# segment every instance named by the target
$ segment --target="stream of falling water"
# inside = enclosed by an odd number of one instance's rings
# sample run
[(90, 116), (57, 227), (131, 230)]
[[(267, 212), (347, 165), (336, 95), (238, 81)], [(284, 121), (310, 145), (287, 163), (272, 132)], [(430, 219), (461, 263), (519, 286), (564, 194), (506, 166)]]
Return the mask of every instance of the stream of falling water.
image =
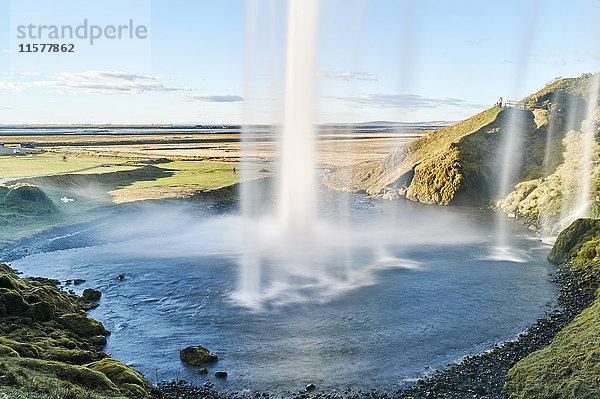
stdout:
[(576, 208), (577, 213), (576, 217), (584, 217), (588, 216), (591, 192), (592, 192), (592, 176), (593, 172), (592, 167), (595, 143), (595, 135), (597, 128), (597, 124), (595, 120), (595, 116), (598, 105), (598, 92), (600, 88), (600, 74), (596, 73), (591, 77), (590, 90), (586, 111), (585, 120), (581, 127), (582, 143), (581, 176), (580, 174), (581, 183), (578, 190)]

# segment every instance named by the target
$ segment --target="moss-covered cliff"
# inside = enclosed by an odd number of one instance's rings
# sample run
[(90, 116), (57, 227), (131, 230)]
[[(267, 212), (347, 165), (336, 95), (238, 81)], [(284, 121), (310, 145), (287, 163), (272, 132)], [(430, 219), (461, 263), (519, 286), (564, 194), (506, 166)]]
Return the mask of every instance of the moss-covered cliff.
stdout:
[[(497, 158), (498, 149), (509, 124), (515, 123), (522, 127), (524, 134), (524, 142), (531, 146), (543, 138), (537, 134), (534, 114), (529, 111), (493, 107), (460, 123), (431, 133), (403, 147), (397, 149), (382, 161), (368, 162), (341, 168), (325, 176), (323, 181), (330, 188), (355, 192), (363, 191), (373, 196), (391, 199), (402, 197), (427, 204), (480, 203), (487, 201), (492, 197), (498, 175)], [(518, 172), (520, 177), (523, 173), (530, 174), (530, 170), (539, 170), (541, 162), (536, 157), (527, 156), (527, 166)]]
[[(509, 212), (527, 220), (531, 224), (536, 224), (549, 232), (558, 232), (576, 217), (589, 214), (589, 202), (581, 200), (579, 191), (582, 184), (581, 170), (584, 170), (585, 152), (589, 150), (592, 154), (590, 199), (600, 199), (600, 147), (598, 146), (600, 114), (596, 104), (589, 104), (591, 80), (594, 75), (586, 74), (578, 78), (559, 80), (538, 93), (527, 98), (539, 102), (548, 103), (551, 110), (550, 125), (545, 128), (548, 137), (544, 166), (544, 172), (540, 178), (522, 182), (516, 185), (514, 190), (504, 199), (502, 206), (505, 212)], [(595, 139), (591, 149), (586, 142), (585, 135), (594, 133)]]
[[(373, 196), (392, 199), (401, 197), (429, 204), (484, 204), (496, 199), (499, 174), (501, 170), (499, 154), (508, 130), (518, 128), (520, 133), (519, 151), (511, 155), (513, 164), (519, 166), (511, 178), (513, 183), (528, 181), (524, 187), (520, 187), (512, 194), (510, 208), (513, 212), (520, 212), (518, 203), (534, 191), (540, 179), (547, 178), (556, 183), (557, 178), (549, 175), (568, 173), (563, 166), (561, 171), (556, 170), (564, 161), (565, 143), (567, 132), (579, 129), (586, 115), (592, 75), (587, 74), (580, 77), (557, 80), (540, 91), (524, 99), (527, 111), (494, 107), (452, 126), (438, 130), (397, 149), (382, 161), (367, 162), (338, 169), (324, 177), (323, 182), (332, 189), (354, 192), (365, 192)], [(553, 189), (534, 193), (535, 197), (552, 208), (557, 199), (554, 184)], [(530, 204), (532, 197), (521, 206), (523, 212), (529, 212), (529, 217), (539, 210), (539, 206)], [(577, 138), (572, 136), (571, 141), (577, 142)]]
[[(548, 346), (531, 354), (520, 361), (509, 371), (509, 381), (506, 385), (507, 392), (514, 398), (600, 398), (600, 298), (597, 299), (554, 338)], [(590, 219), (578, 219), (560, 234), (548, 257), (555, 264), (570, 262), (577, 277), (586, 282), (586, 289), (596, 290), (599, 282), (600, 260), (600, 220)]]
[(29, 397), (26, 392), (39, 392), (42, 398), (45, 393), (55, 397), (77, 399), (104, 398), (149, 397), (152, 386), (141, 374), (117, 360), (109, 358), (102, 350), (106, 343), (107, 332), (101, 323), (86, 316), (85, 310), (94, 306), (81, 297), (59, 290), (52, 281), (40, 279), (24, 279), (19, 277), (6, 265), (0, 263), (0, 392), (25, 392), (22, 397)]

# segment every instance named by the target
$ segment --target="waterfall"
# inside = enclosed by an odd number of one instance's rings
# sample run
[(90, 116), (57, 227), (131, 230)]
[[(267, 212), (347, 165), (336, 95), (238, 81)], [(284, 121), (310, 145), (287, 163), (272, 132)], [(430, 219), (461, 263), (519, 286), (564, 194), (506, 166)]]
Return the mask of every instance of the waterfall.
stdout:
[(306, 238), (309, 230), (314, 224), (316, 213), (315, 154), (314, 97), (315, 63), (318, 21), (318, 0), (290, 0), (288, 7), (288, 19), (285, 76), (284, 118), (279, 151), (280, 173), (278, 203), (278, 218), (281, 225), (287, 233), (301, 236), (295, 238)]
[(582, 146), (580, 178), (581, 183), (578, 189), (575, 209), (577, 213), (574, 217), (587, 217), (591, 198), (592, 187), (593, 162), (595, 142), (595, 135), (597, 128), (597, 124), (595, 119), (595, 115), (598, 105), (598, 92), (600, 88), (600, 73), (595, 73), (591, 78), (590, 89), (586, 111), (585, 120), (582, 124), (581, 130)]

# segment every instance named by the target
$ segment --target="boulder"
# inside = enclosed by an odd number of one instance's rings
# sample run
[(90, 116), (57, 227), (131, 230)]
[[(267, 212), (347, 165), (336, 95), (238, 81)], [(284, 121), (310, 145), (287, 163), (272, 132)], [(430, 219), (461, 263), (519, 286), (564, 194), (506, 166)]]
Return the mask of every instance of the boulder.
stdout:
[(25, 301), (21, 295), (17, 291), (4, 288), (0, 288), (0, 315), (22, 316), (26, 314), (29, 309), (29, 305)]
[(102, 294), (101, 293), (100, 291), (93, 289), (85, 289), (83, 292), (83, 297), (88, 300), (91, 301), (96, 301), (100, 299)]
[(199, 345), (195, 346), (190, 346), (180, 350), (180, 357), (183, 362), (192, 365), (199, 366), (205, 364), (214, 362), (218, 360), (218, 356), (207, 349)]
[(100, 322), (88, 317), (83, 314), (78, 314), (72, 313), (63, 315), (58, 318), (58, 322), (67, 329), (83, 337), (91, 337), (99, 335), (105, 336), (110, 334)]
[(227, 376), (227, 372), (223, 371), (219, 371), (215, 372), (215, 377), (218, 378), (226, 378)]
[(115, 359), (110, 358), (106, 358), (99, 361), (87, 364), (85, 367), (102, 373), (113, 383), (118, 387), (121, 392), (131, 397), (149, 397), (152, 386), (139, 372)]

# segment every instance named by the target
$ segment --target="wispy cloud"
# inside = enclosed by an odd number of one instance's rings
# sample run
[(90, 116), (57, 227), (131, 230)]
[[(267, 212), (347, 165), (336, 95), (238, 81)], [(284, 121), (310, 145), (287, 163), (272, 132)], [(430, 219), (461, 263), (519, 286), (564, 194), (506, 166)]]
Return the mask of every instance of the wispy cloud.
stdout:
[[(39, 79), (29, 80), (0, 80), (0, 89), (5, 89), (18, 92), (30, 88), (43, 88), (67, 92), (74, 94), (86, 93), (97, 94), (137, 94), (145, 92), (163, 92), (186, 91), (192, 90), (189, 88), (168, 86), (163, 77), (154, 75), (143, 75), (131, 74), (123, 72), (103, 71), (84, 71), (86, 72), (68, 73), (56, 73), (44, 76)], [(21, 74), (30, 77), (35, 77), (40, 76), (33, 73)]]
[(365, 72), (337, 71), (328, 71), (326, 70), (317, 72), (317, 77), (327, 78), (331, 79), (347, 81), (355, 80), (374, 81), (378, 81), (377, 76), (373, 74)]
[(481, 104), (473, 104), (461, 99), (451, 98), (431, 98), (425, 97), (415, 94), (392, 94), (370, 93), (364, 93), (346, 97), (333, 97), (339, 100), (358, 106), (364, 106), (378, 108), (393, 108), (398, 107), (414, 109), (431, 108), (435, 108), (447, 106), (474, 108), (478, 108), (485, 107)]
[(206, 102), (223, 103), (240, 102), (244, 100), (241, 96), (237, 95), (227, 94), (204, 94), (194, 95), (184, 94), (180, 96), (184, 101), (199, 102)]
[(476, 37), (469, 39), (468, 43), (472, 46), (477, 46), (489, 41), (489, 38), (487, 37)]
[(4, 106), (0, 105), (0, 110), (13, 110), (16, 108), (8, 106)]
[(13, 51), (14, 50), (7, 49), (4, 49), (0, 50), (0, 52), (5, 53), (12, 53)]

